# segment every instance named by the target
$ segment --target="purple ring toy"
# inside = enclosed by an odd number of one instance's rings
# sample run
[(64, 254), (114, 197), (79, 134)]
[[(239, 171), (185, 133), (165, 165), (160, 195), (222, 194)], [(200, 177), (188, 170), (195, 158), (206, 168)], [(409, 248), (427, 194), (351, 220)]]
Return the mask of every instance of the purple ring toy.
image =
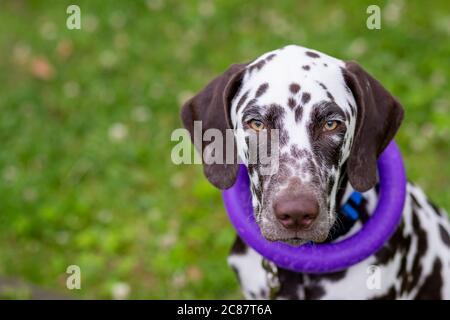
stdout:
[(236, 183), (230, 188), (223, 191), (223, 198), (228, 215), (238, 234), (247, 244), (263, 256), (280, 267), (298, 272), (311, 273), (326, 273), (339, 271), (347, 268), (363, 260), (381, 248), (385, 241), (391, 237), (401, 219), (405, 199), (406, 187), (406, 176), (401, 154), (396, 144), (393, 140), (384, 151), (378, 161), (378, 168), (380, 180), (380, 197), (374, 213), (360, 231), (352, 236), (339, 242), (323, 244), (306, 244), (298, 247), (294, 247), (282, 242), (272, 242), (265, 239), (262, 235), (258, 226), (255, 221), (252, 208), (248, 174), (245, 166), (241, 164)]

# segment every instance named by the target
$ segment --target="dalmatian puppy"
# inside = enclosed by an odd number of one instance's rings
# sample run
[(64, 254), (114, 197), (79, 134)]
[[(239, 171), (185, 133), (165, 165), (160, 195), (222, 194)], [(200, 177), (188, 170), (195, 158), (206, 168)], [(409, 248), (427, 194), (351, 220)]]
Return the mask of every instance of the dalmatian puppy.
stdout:
[[(240, 160), (247, 166), (250, 177), (254, 214), (263, 236), (269, 241), (281, 241), (298, 246), (310, 241), (320, 243), (341, 240), (356, 232), (370, 217), (378, 200), (377, 159), (395, 135), (403, 119), (403, 108), (397, 100), (356, 62), (346, 62), (317, 51), (294, 45), (290, 45), (263, 55), (250, 63), (233, 65), (184, 105), (181, 116), (184, 125), (192, 135), (195, 121), (202, 121), (203, 129), (233, 130), (236, 154), (233, 163), (204, 163), (204, 173), (211, 183), (221, 189), (227, 189), (235, 183)], [(240, 239), (236, 239), (228, 259), (229, 264), (236, 274), (247, 299), (450, 299), (450, 224), (446, 213), (432, 204), (418, 187), (408, 182), (403, 218), (395, 233), (377, 253), (343, 271), (325, 274), (305, 274), (282, 269), (268, 262)], [(278, 155), (277, 168), (268, 174), (262, 172), (267, 165), (250, 162), (249, 138), (266, 134), (277, 129), (278, 136), (276, 150)], [(338, 208), (348, 201), (353, 191), (361, 192), (362, 198), (357, 208), (361, 217), (343, 232), (335, 234), (342, 223)], [(375, 266), (380, 274), (380, 284), (374, 288), (368, 285), (369, 270)], [(197, 147), (201, 153), (210, 145), (208, 141)]]

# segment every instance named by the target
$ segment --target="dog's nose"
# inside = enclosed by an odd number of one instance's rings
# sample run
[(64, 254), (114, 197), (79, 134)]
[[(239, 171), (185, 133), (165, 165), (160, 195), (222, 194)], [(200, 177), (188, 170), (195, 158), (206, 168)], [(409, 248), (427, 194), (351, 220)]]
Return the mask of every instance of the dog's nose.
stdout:
[(303, 194), (279, 196), (274, 202), (273, 205), (274, 212), (276, 217), (279, 221), (286, 229), (300, 231), (309, 228), (317, 217), (319, 212), (319, 206), (314, 196), (309, 193), (301, 193)]

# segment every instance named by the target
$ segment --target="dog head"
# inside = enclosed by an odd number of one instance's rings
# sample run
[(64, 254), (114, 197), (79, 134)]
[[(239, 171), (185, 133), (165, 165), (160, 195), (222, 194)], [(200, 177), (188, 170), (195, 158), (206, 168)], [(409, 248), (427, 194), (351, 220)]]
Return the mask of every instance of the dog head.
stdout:
[[(382, 86), (355, 62), (345, 62), (313, 50), (291, 45), (265, 54), (249, 64), (232, 65), (226, 72), (215, 79), (183, 106), (182, 119), (186, 128), (193, 134), (193, 121), (203, 121), (203, 131), (213, 127), (225, 133), (228, 128), (234, 131), (233, 147), (239, 157), (235, 156), (232, 163), (204, 164), (204, 174), (218, 188), (225, 189), (234, 184), (238, 170), (238, 157), (247, 166), (250, 178), (254, 213), (263, 235), (269, 240), (280, 240), (296, 245), (309, 241), (321, 242), (325, 240), (336, 219), (336, 199), (338, 190), (343, 180), (348, 178), (353, 188), (361, 192), (372, 188), (377, 182), (377, 158), (392, 139), (400, 125), (403, 115), (403, 108)], [(276, 154), (277, 162), (263, 162), (260, 154), (255, 155), (250, 141), (260, 141), (272, 158)], [(204, 142), (198, 148), (201, 153), (209, 146)], [(225, 141), (223, 147), (225, 152), (226, 145), (231, 141)], [(275, 131), (277, 139), (270, 138)], [(254, 163), (249, 159), (258, 159)]]

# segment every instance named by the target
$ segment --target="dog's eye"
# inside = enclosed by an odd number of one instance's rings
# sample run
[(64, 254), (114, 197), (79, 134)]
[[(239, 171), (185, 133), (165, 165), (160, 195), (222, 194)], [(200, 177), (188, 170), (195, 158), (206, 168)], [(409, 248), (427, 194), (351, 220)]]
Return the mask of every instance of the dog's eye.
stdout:
[(338, 127), (339, 123), (339, 121), (334, 120), (330, 120), (326, 122), (325, 123), (323, 127), (323, 132), (332, 131)]
[(258, 132), (264, 129), (265, 129), (265, 127), (264, 123), (258, 120), (250, 120), (248, 123), (249, 127)]

